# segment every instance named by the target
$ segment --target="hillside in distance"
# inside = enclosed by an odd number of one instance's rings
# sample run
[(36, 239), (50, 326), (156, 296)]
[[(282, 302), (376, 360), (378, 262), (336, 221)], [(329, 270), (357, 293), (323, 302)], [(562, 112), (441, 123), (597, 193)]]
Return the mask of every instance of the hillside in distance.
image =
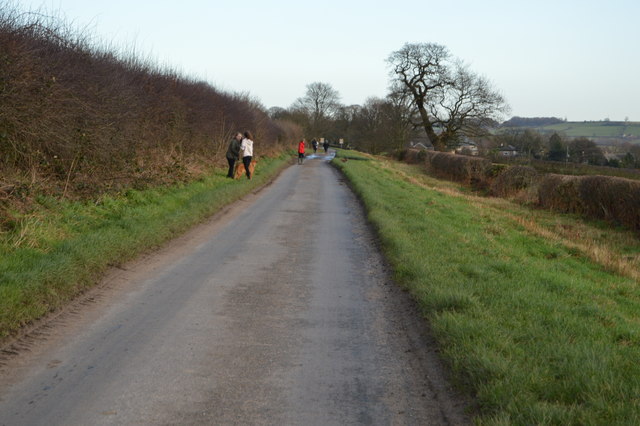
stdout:
[(542, 133), (551, 133), (556, 132), (572, 138), (577, 137), (586, 137), (602, 143), (617, 141), (622, 141), (640, 143), (640, 122), (622, 121), (567, 121), (553, 117), (538, 117), (532, 118), (514, 117), (509, 120), (502, 123), (501, 127), (506, 128), (530, 128), (538, 131)]

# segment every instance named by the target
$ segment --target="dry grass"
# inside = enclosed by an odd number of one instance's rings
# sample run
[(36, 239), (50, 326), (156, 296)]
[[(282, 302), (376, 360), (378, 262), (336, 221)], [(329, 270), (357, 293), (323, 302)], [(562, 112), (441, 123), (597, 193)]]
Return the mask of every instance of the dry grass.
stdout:
[(640, 230), (640, 182), (628, 179), (608, 176), (577, 176), (555, 175), (551, 174), (543, 177), (539, 183), (538, 196), (539, 204), (544, 207), (556, 211), (574, 213), (593, 218), (606, 220), (623, 225), (633, 230)]
[(532, 234), (557, 242), (568, 248), (579, 251), (581, 255), (602, 266), (606, 270), (636, 280), (640, 281), (640, 254), (626, 254), (622, 253), (625, 246), (638, 245), (638, 240), (628, 235), (620, 235), (612, 241), (608, 238), (603, 238), (601, 230), (579, 222), (572, 226), (565, 223), (558, 223), (554, 225), (544, 224), (535, 218), (512, 215), (508, 215), (510, 219), (521, 225)]
[(622, 225), (634, 231), (640, 231), (640, 181), (612, 176), (591, 175), (579, 176), (555, 174), (542, 175), (533, 167), (517, 165), (511, 166), (493, 165), (485, 159), (439, 152), (408, 150), (400, 153), (404, 162), (411, 164), (424, 164), (427, 172), (434, 176), (452, 180), (468, 185), (475, 189), (490, 189), (492, 194), (497, 196), (511, 198), (524, 204), (533, 204), (557, 212), (578, 214), (591, 219), (603, 219), (617, 225)]
[(598, 225), (574, 216), (560, 215), (534, 208), (527, 207), (506, 199), (484, 197), (470, 192), (465, 188), (450, 182), (440, 180), (424, 175), (420, 167), (379, 159), (381, 167), (400, 178), (415, 185), (447, 195), (465, 199), (475, 206), (481, 207), (487, 215), (521, 225), (529, 233), (560, 244), (600, 265), (606, 270), (640, 281), (640, 255), (638, 238), (633, 232), (619, 229), (603, 229)]
[(471, 391), (478, 402), (476, 424), (640, 424), (640, 407), (637, 402), (640, 348), (640, 293), (637, 276), (640, 243), (632, 232), (612, 228), (605, 223), (585, 221), (576, 216), (529, 208), (504, 199), (480, 197), (459, 185), (426, 176), (420, 166), (374, 161), (336, 161), (336, 166), (341, 168), (367, 207), (368, 218), (374, 225), (396, 280), (411, 292), (428, 318), (443, 357), (449, 362), (457, 382)]

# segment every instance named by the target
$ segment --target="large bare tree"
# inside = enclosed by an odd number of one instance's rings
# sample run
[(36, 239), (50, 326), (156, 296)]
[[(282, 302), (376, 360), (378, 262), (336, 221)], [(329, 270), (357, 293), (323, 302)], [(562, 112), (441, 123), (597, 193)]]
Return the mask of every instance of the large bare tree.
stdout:
[(304, 113), (308, 120), (307, 130), (310, 134), (307, 136), (314, 137), (320, 136), (320, 133), (327, 130), (327, 126), (329, 121), (340, 107), (340, 94), (329, 83), (315, 82), (306, 86), (307, 90), (305, 96), (297, 99), (292, 106), (292, 110)]
[(488, 80), (472, 72), (461, 62), (453, 58), (446, 47), (435, 43), (407, 43), (400, 49), (391, 53), (387, 60), (391, 67), (392, 86), (394, 90), (406, 93), (411, 97), (427, 136), (436, 149), (442, 150), (449, 144), (457, 140), (460, 135), (477, 135), (487, 128), (487, 124), (500, 118), (509, 108), (501, 94), (494, 89)]

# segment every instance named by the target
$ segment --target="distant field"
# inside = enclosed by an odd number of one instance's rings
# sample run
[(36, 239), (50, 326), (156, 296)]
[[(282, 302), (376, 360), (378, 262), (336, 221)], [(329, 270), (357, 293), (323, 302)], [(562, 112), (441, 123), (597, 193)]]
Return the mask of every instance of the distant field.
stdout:
[(563, 133), (570, 137), (608, 138), (621, 138), (625, 135), (633, 135), (634, 138), (640, 138), (640, 123), (634, 122), (626, 124), (613, 125), (609, 125), (605, 122), (567, 122), (563, 123), (538, 127), (537, 129), (542, 131)]
[(578, 175), (582, 176), (587, 175), (595, 175), (619, 177), (636, 180), (640, 180), (640, 169), (632, 169), (590, 165), (554, 161), (534, 160), (522, 158), (513, 160), (496, 159), (496, 163), (515, 165), (524, 165), (531, 166), (541, 173), (551, 173), (569, 175)]

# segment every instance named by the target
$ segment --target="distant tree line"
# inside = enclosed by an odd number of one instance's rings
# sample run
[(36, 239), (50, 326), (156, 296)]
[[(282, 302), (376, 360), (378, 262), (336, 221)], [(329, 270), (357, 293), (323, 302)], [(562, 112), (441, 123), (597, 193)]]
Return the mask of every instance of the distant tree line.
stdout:
[(350, 145), (374, 153), (404, 148), (410, 140), (420, 136), (437, 150), (446, 150), (468, 136), (488, 136), (508, 109), (506, 101), (487, 79), (473, 72), (460, 60), (452, 56), (445, 46), (432, 43), (407, 43), (400, 49), (391, 53), (387, 59), (389, 65), (391, 89), (384, 98), (368, 98), (363, 105), (341, 105), (339, 93), (328, 83), (315, 82), (308, 85), (306, 93), (288, 108), (271, 108), (270, 113), (272, 118), (290, 120), (302, 126), (308, 138), (324, 137), (333, 140), (344, 138)]
[(640, 168), (640, 146), (636, 144), (625, 143), (609, 148), (617, 154), (606, 158), (603, 149), (592, 140), (584, 137), (574, 138), (567, 138), (558, 133), (544, 134), (528, 128), (512, 128), (503, 130), (496, 134), (492, 141), (494, 151), (504, 146), (511, 146), (516, 149), (520, 157), (554, 161), (627, 168)]
[(315, 82), (308, 85), (305, 95), (299, 98), (288, 109), (276, 107), (269, 109), (272, 119), (291, 121), (301, 125), (308, 139), (317, 138), (325, 138), (334, 143), (343, 138), (350, 147), (356, 147), (361, 150), (376, 153), (403, 148), (415, 133), (415, 127), (412, 122), (413, 111), (407, 97), (397, 93), (393, 93), (384, 98), (368, 98), (363, 105), (341, 105), (339, 93), (328, 83)]
[(553, 117), (521, 117), (515, 116), (502, 123), (502, 127), (538, 127), (551, 125), (564, 123), (565, 120), (559, 118)]

